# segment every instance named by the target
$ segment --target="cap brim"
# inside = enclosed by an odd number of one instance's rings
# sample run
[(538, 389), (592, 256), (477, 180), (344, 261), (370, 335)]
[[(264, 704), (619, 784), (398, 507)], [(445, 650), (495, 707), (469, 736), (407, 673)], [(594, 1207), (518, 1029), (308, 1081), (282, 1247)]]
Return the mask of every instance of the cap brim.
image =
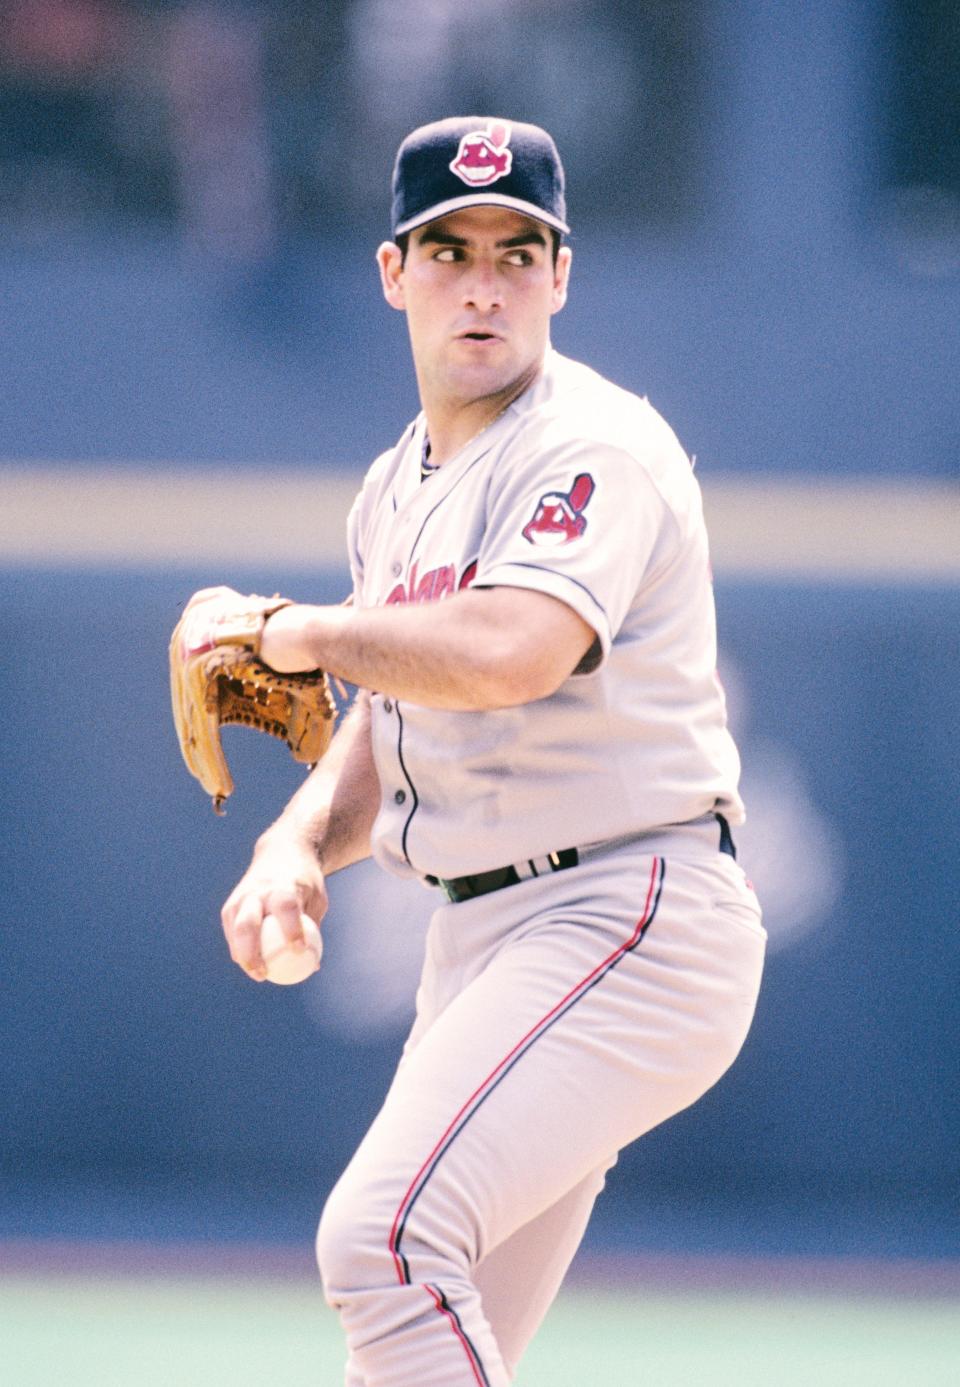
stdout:
[(469, 207), (486, 205), (502, 207), (514, 210), (545, 224), (566, 235), (570, 229), (566, 223), (532, 203), (502, 194), (490, 192), (474, 192), (450, 199), (430, 207), (398, 224), (393, 231), (395, 237), (449, 214)]

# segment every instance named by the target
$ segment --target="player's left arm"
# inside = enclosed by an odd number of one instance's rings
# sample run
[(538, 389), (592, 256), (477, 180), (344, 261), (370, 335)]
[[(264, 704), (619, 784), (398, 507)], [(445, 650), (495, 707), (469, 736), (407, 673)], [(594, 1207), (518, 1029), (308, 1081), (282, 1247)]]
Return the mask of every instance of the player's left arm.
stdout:
[(278, 611), (265, 623), (260, 657), (277, 671), (289, 673), (319, 668), (363, 688), (430, 707), (459, 711), (481, 711), (520, 705), (551, 695), (575, 670), (596, 640), (596, 632), (576, 611), (555, 596), (519, 587), (470, 588), (433, 603), (384, 606), (363, 609), (296, 604)]

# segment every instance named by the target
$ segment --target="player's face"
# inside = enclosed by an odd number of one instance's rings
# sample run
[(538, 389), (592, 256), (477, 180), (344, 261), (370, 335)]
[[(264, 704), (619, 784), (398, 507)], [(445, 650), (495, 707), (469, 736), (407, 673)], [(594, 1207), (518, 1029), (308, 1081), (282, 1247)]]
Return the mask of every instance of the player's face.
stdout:
[(549, 339), (549, 319), (565, 303), (571, 251), (563, 246), (554, 265), (550, 232), (543, 224), (509, 209), (482, 206), (458, 211), (412, 231), (404, 264), (397, 248), (388, 242), (378, 253), (385, 295), (392, 306), (406, 312), (414, 360), (423, 401), (455, 408), (515, 394), (538, 374)]

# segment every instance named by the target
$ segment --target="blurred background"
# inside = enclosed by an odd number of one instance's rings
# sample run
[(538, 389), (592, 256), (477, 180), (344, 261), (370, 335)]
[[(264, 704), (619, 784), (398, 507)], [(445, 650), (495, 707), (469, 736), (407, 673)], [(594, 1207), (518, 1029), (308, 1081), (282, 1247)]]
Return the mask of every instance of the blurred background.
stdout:
[(343, 517), (364, 468), (417, 410), (402, 320), (381, 302), (372, 253), (388, 232), (388, 182), (396, 145), (418, 122), (472, 110), (538, 122), (553, 131), (566, 164), (575, 279), (554, 343), (652, 400), (696, 458), (712, 530), (723, 672), (743, 756), (748, 813), (740, 854), (765, 903), (772, 950), (755, 1026), (738, 1065), (704, 1101), (622, 1155), (587, 1239), (588, 1258), (841, 1259), (893, 1266), (958, 1267), (958, 830), (960, 686), (960, 7), (952, 0), (323, 0), (203, 0), (0, 0), (0, 545), (2, 738), (0, 1020), (0, 1264), (33, 1265), (75, 1246), (292, 1248), (306, 1268), (318, 1209), (381, 1099), (408, 1024), (430, 894), (359, 866), (335, 880), (323, 972), (301, 988), (254, 987), (229, 964), (218, 929), (219, 904), (245, 866), (252, 840), (299, 783), (299, 772), (268, 739), (226, 734), (238, 790), (220, 821), (181, 764), (168, 708), (165, 644), (185, 596), (211, 581), (325, 601), (344, 595)]

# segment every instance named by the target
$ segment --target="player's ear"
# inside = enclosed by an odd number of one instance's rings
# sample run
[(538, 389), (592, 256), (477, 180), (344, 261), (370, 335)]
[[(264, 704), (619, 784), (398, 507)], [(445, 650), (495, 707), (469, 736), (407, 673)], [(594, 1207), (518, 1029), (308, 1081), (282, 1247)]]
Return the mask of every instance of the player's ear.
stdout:
[(403, 310), (405, 306), (403, 287), (403, 256), (399, 246), (393, 242), (385, 241), (379, 247), (376, 254), (384, 297), (389, 305), (398, 310)]
[(568, 246), (561, 246), (558, 251), (554, 272), (554, 282), (551, 309), (551, 313), (557, 313), (566, 304), (570, 271), (572, 259), (572, 249)]

